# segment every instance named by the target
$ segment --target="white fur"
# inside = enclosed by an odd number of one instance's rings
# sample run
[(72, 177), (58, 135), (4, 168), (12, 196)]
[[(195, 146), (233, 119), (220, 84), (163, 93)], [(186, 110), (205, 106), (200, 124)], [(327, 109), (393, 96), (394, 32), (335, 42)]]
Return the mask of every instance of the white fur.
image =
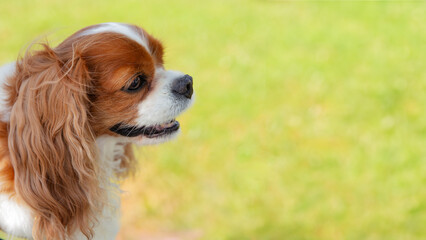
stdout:
[(89, 29), (85, 31), (80, 34), (81, 36), (90, 35), (98, 33), (111, 32), (118, 33), (124, 35), (129, 38), (137, 42), (141, 45), (150, 53), (150, 51), (148, 41), (144, 35), (143, 37), (143, 33), (141, 38), (140, 34), (139, 34), (129, 27), (129, 25), (121, 23), (116, 23), (113, 22), (109, 23), (103, 23), (93, 28)]
[(97, 138), (96, 141), (102, 161), (103, 166), (102, 166), (105, 171), (107, 176), (113, 176), (115, 172), (116, 174), (124, 171), (125, 170), (120, 168), (120, 158), (124, 155), (125, 151), (124, 146), (131, 141), (129, 138), (123, 137), (116, 137), (104, 135)]
[(6, 232), (12, 236), (24, 236), (28, 237), (32, 235), (31, 234), (33, 224), (33, 220), (30, 209), (23, 205), (18, 204), (13, 198), (6, 194), (0, 194), (0, 229)]
[[(102, 214), (99, 218), (99, 224), (94, 229), (95, 235), (93, 240), (112, 240), (116, 238), (120, 228), (120, 201), (119, 192), (120, 194), (119, 186), (112, 182), (109, 180), (103, 188), (108, 188), (108, 205), (104, 210)], [(104, 170), (106, 175), (111, 180), (115, 180), (114, 174), (117, 172), (123, 171), (120, 167), (120, 161), (119, 161), (124, 153), (124, 147), (126, 142), (127, 142), (125, 138), (108, 136), (97, 137), (96, 141), (100, 154), (101, 166)], [(81, 233), (77, 233), (74, 237), (74, 239), (87, 239)]]
[(16, 64), (15, 62), (11, 62), (0, 67), (0, 120), (4, 122), (9, 122), (11, 108), (10, 107), (7, 103), (8, 95), (5, 89), (5, 87), (7, 83), (7, 78), (11, 76), (15, 73)]

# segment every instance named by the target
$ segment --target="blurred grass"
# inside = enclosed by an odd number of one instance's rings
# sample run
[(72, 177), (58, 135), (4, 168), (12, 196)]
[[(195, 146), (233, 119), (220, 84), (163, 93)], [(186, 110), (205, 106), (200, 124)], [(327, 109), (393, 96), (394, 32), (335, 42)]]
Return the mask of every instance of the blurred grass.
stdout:
[(426, 1), (220, 1), (82, 1), (0, 1), (0, 63), (13, 60), (21, 48), (42, 33), (51, 33), (48, 38), (56, 43), (74, 31), (87, 25), (109, 21), (129, 22), (140, 25), (162, 40), (166, 46), (166, 67), (187, 72), (195, 78), (196, 103), (192, 109), (181, 117), (183, 132), (178, 140), (164, 145), (140, 149), (140, 170), (137, 176), (124, 184), (122, 239), (152, 239), (166, 232), (180, 239), (296, 239), (426, 239), (426, 205), (426, 119), (425, 115), (426, 93)]

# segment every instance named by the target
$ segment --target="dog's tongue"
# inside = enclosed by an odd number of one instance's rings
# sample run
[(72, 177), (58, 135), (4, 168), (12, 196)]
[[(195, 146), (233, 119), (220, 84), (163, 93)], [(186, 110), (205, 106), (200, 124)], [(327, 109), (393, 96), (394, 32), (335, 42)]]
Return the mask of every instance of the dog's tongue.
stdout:
[(159, 125), (158, 125), (154, 128), (159, 131), (160, 131), (166, 128), (172, 127), (175, 123), (174, 119), (172, 122), (171, 120), (171, 122)]

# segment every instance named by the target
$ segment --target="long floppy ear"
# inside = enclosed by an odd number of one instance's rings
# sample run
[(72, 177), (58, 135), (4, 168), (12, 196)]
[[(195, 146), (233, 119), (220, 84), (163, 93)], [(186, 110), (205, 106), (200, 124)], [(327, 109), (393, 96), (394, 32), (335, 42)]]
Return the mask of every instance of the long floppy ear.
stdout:
[(89, 123), (90, 115), (88, 111), (89, 100), (87, 96), (90, 86), (90, 78), (84, 60), (75, 53), (68, 61), (65, 56), (60, 56), (46, 44), (43, 49), (32, 54), (28, 53), (23, 59), (18, 62), (16, 82), (12, 87), (16, 93), (14, 104), (11, 111), (9, 137), (10, 158), (14, 169), (15, 177), (15, 188), (19, 197), (31, 208), (35, 216), (35, 224), (33, 228), (33, 236), (37, 239), (66, 239), (76, 230), (81, 230), (84, 235), (89, 238), (93, 237), (92, 227), (96, 220), (95, 215), (100, 211), (103, 193), (98, 178), (99, 171), (94, 135)]

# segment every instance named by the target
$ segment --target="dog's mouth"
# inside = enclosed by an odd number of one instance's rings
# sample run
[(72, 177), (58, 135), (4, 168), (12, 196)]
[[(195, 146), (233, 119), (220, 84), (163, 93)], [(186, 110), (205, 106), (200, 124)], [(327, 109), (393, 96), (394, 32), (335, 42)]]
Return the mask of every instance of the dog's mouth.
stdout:
[(133, 126), (121, 123), (117, 124), (110, 128), (111, 131), (123, 136), (127, 137), (131, 137), (144, 136), (150, 138), (155, 138), (163, 136), (172, 134), (178, 130), (180, 126), (179, 122), (174, 119), (166, 123), (149, 126), (143, 126), (141, 127), (137, 126)]

